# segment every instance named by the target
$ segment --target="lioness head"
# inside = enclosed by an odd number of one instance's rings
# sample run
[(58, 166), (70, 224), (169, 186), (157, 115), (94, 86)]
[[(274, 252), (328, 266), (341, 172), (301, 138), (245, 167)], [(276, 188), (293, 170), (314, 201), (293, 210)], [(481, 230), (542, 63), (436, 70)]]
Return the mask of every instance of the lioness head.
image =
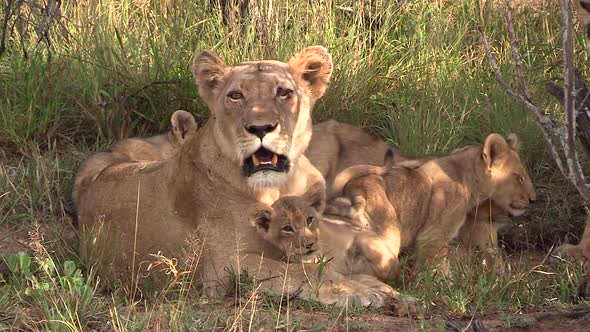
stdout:
[(215, 118), (214, 131), (216, 143), (224, 155), (241, 167), (250, 187), (255, 188), (276, 187), (286, 183), (292, 163), (296, 161), (307, 147), (311, 137), (311, 111), (316, 101), (323, 95), (332, 72), (332, 63), (331, 56), (326, 49), (320, 46), (311, 46), (297, 53), (286, 63), (272, 60), (245, 62), (233, 67), (225, 65), (223, 61), (210, 51), (203, 51), (196, 55), (192, 69), (200, 94)]
[(497, 134), (490, 134), (486, 139), (482, 152), (482, 158), (491, 177), (492, 190), (491, 199), (500, 207), (504, 209), (514, 216), (518, 216), (524, 213), (528, 207), (530, 201), (536, 200), (536, 193), (530, 177), (519, 156), (520, 146), (518, 139), (515, 134), (509, 134), (507, 141), (501, 136)]
[(261, 203), (256, 203), (249, 211), (249, 220), (266, 241), (271, 243), (282, 251), (284, 255), (293, 261), (311, 257), (317, 253), (318, 247), (319, 230), (318, 225), (321, 216), (318, 211), (321, 207), (325, 198), (325, 194), (323, 186), (313, 186), (306, 194), (300, 197), (296, 196), (284, 196), (280, 198), (271, 206)]

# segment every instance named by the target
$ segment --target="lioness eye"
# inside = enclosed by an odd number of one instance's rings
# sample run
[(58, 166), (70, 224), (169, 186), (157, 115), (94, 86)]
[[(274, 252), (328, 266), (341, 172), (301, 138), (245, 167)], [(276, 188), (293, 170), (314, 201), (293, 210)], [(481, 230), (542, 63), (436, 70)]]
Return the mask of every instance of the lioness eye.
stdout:
[(277, 96), (284, 99), (290, 98), (293, 92), (293, 90), (279, 87), (278, 89), (277, 87)]
[(293, 227), (289, 225), (288, 225), (284, 227), (283, 228), (282, 230), (287, 233), (294, 233), (295, 231)]
[(238, 91), (232, 91), (227, 94), (227, 95), (229, 98), (235, 101), (242, 99), (243, 97), (242, 93)]
[(310, 225), (313, 223), (315, 218), (311, 216), (307, 218), (307, 224)]

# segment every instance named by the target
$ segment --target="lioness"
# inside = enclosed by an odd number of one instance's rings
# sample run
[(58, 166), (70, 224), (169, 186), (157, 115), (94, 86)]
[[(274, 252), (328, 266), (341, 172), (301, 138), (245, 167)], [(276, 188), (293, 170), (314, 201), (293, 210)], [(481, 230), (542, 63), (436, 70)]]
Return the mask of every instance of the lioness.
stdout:
[(114, 272), (124, 275), (128, 270), (134, 276), (140, 262), (159, 251), (165, 256), (179, 257), (187, 237), (195, 232), (204, 247), (197, 269), (197, 276), (209, 296), (223, 295), (230, 278), (229, 270), (245, 271), (261, 280), (263, 290), (343, 305), (350, 300), (356, 300), (364, 305), (383, 306), (396, 294), (391, 287), (368, 275), (357, 276), (352, 280), (328, 267), (321, 278), (316, 276), (322, 270), (316, 265), (291, 264), (286, 266), (280, 261), (268, 258), (269, 253), (260, 250), (258, 244), (263, 239), (249, 223), (244, 211), (257, 202), (271, 204), (282, 195), (303, 195), (312, 184), (323, 181), (321, 175), (303, 155), (311, 136), (311, 111), (316, 101), (323, 95), (332, 72), (331, 56), (324, 47), (313, 46), (300, 51), (287, 62), (273, 61), (257, 61), (228, 66), (211, 51), (203, 51), (196, 55), (192, 69), (200, 95), (212, 113), (208, 122), (169, 159), (155, 162), (133, 172), (121, 171), (121, 175), (98, 176), (81, 196), (78, 210), (80, 223), (83, 229), (102, 225), (99, 239), (88, 233), (82, 247), (82, 256), (111, 249), (110, 256), (102, 257), (102, 262), (113, 262)]
[[(529, 202), (536, 199), (536, 194), (529, 177), (519, 158), (519, 145), (515, 134), (510, 134), (508, 141), (498, 134), (489, 134), (483, 146), (474, 145), (459, 149), (447, 156), (431, 160), (416, 168), (394, 167), (387, 165), (377, 173), (385, 175), (367, 175), (366, 167), (374, 170), (375, 166), (356, 166), (343, 171), (334, 181), (333, 193), (337, 194), (341, 193), (355, 201), (364, 205), (373, 229), (386, 241), (391, 244), (391, 251), (387, 255), (398, 255), (399, 249), (414, 245), (416, 249), (416, 256), (418, 264), (431, 263), (446, 256), (448, 243), (456, 237), (465, 220), (468, 213), (484, 201), (489, 199), (501, 208), (513, 215), (520, 215), (527, 209)], [(388, 268), (396, 269), (397, 260), (390, 258)]]
[(167, 133), (151, 137), (143, 138), (130, 138), (119, 141), (107, 152), (103, 152), (92, 155), (82, 166), (78, 172), (75, 179), (72, 196), (75, 204), (77, 205), (79, 201), (81, 193), (87, 187), (89, 183), (95, 180), (103, 170), (110, 166), (118, 165), (124, 167), (121, 163), (145, 161), (154, 161), (167, 159), (177, 152), (181, 145), (189, 139), (196, 131), (198, 126), (192, 114), (183, 110), (178, 110), (173, 113), (170, 120), (171, 128)]

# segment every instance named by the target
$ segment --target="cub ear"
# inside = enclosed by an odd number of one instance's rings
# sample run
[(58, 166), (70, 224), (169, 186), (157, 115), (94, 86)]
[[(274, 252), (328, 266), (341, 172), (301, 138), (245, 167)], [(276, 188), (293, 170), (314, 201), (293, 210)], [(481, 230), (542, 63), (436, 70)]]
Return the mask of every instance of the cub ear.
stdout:
[(320, 181), (313, 184), (308, 190), (302, 197), (305, 201), (309, 203), (319, 214), (323, 213), (326, 206), (326, 192), (325, 183)]
[(171, 124), (173, 132), (178, 141), (181, 142), (188, 138), (188, 137), (198, 130), (198, 126), (192, 114), (186, 111), (182, 110), (178, 110), (173, 113), (171, 120)]
[(272, 218), (272, 214), (273, 210), (271, 206), (263, 203), (257, 203), (249, 209), (248, 213), (248, 217), (251, 224), (253, 226), (259, 231), (266, 233), (269, 231)]
[(332, 73), (333, 67), (331, 56), (327, 49), (321, 46), (310, 46), (295, 54), (288, 62), (289, 67), (293, 75), (302, 79), (308, 83), (313, 97), (317, 99), (323, 96)]
[(482, 153), (482, 157), (488, 169), (492, 169), (491, 168), (494, 162), (505, 154), (509, 151), (510, 147), (506, 141), (501, 135), (495, 133), (491, 133), (486, 139), (483, 148)]
[(508, 144), (511, 148), (517, 152), (520, 152), (521, 145), (519, 140), (516, 134), (514, 133), (510, 133), (506, 140)]
[(195, 57), (192, 68), (192, 72), (196, 83), (198, 87), (199, 93), (211, 110), (214, 98), (218, 92), (218, 88), (220, 87), (227, 72), (227, 68), (224, 62), (216, 55), (212, 51), (205, 50), (196, 54)]

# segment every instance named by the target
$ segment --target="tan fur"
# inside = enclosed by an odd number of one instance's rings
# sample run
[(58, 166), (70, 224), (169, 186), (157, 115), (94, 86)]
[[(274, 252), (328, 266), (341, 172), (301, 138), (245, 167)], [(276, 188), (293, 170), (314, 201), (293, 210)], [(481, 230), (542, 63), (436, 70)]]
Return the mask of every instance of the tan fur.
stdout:
[[(349, 278), (328, 267), (319, 279), (319, 266), (314, 264), (290, 264), (268, 257), (274, 254), (261, 245), (262, 238), (257, 230), (250, 225), (246, 211), (257, 202), (272, 204), (282, 195), (301, 195), (316, 182), (324, 186), (322, 176), (303, 155), (311, 136), (311, 111), (315, 102), (324, 92), (332, 70), (330, 55), (324, 47), (314, 46), (301, 51), (287, 62), (269, 61), (247, 62), (234, 67), (228, 66), (212, 52), (204, 51), (195, 56), (193, 72), (201, 96), (212, 113), (210, 120), (170, 158), (127, 170), (121, 169), (104, 177), (99, 175), (80, 199), (79, 218), (82, 229), (99, 228), (104, 235), (99, 239), (85, 231), (81, 254), (86, 257), (98, 252), (113, 251), (100, 260), (103, 264), (112, 262), (113, 274), (107, 276), (133, 276), (141, 266), (139, 262), (150, 259), (150, 254), (158, 252), (168, 257), (180, 257), (187, 238), (195, 233), (204, 248), (195, 274), (209, 296), (222, 296), (229, 282), (229, 271), (245, 272), (261, 281), (261, 290), (343, 305), (352, 299), (362, 305), (383, 306), (396, 294), (391, 287), (368, 275), (359, 275)], [(287, 156), (290, 164), (289, 172), (260, 171), (248, 177), (244, 172), (247, 159), (263, 146), (273, 153)], [(252, 125), (271, 129), (261, 138), (248, 130)], [(283, 94), (289, 88), (291, 93)]]
[[(391, 251), (387, 252), (388, 257), (392, 255), (397, 256), (400, 248), (415, 246), (417, 250), (417, 259), (419, 263), (432, 263), (446, 256), (448, 244), (458, 233), (465, 221), (467, 214), (486, 200), (490, 199), (502, 209), (516, 215), (523, 213), (528, 206), (530, 200), (536, 200), (536, 194), (529, 177), (519, 158), (516, 136), (511, 135), (508, 142), (498, 134), (492, 134), (487, 137), (484, 146), (469, 146), (458, 150), (448, 156), (430, 161), (415, 169), (396, 167), (391, 168), (384, 176), (368, 175), (353, 177), (343, 189), (346, 196), (364, 205), (371, 224), (371, 229), (381, 236), (380, 240), (391, 244)], [(389, 268), (396, 270), (397, 260), (390, 260)]]
[[(387, 243), (372, 241), (370, 246), (366, 245), (367, 241), (379, 236), (372, 231), (360, 229), (352, 226), (348, 223), (333, 219), (323, 219), (318, 210), (325, 198), (325, 188), (315, 185), (304, 196), (285, 196), (280, 198), (271, 206), (261, 203), (255, 204), (248, 213), (251, 224), (262, 236), (267, 241), (260, 243), (267, 248), (266, 252), (273, 252), (273, 259), (280, 259), (294, 263), (305, 261), (314, 261), (321, 260), (328, 262), (329, 266), (342, 274), (352, 276), (362, 274), (371, 274), (383, 279), (390, 279), (390, 271), (384, 272), (382, 266), (387, 264), (387, 260), (382, 253), (388, 249)], [(398, 298), (400, 307), (409, 310), (416, 303), (414, 298), (401, 296)]]
[[(366, 133), (358, 128), (332, 120), (328, 120), (314, 126), (314, 133), (309, 147), (306, 153), (314, 165), (322, 172), (328, 185), (328, 198), (337, 197), (332, 200), (329, 212), (336, 213), (348, 218), (352, 224), (358, 227), (368, 227), (369, 219), (365, 212), (365, 207), (361, 202), (352, 202), (348, 199), (341, 197), (331, 190), (341, 191), (343, 184), (347, 183), (351, 176), (341, 172), (351, 166), (357, 166), (361, 168), (350, 168), (349, 173), (365, 172), (379, 175), (383, 172), (381, 167), (372, 167), (366, 168), (366, 165), (380, 165), (387, 150), (391, 149), (394, 153), (393, 165), (400, 167), (416, 168), (428, 161), (442, 156), (427, 155), (417, 159), (408, 159), (379, 139)], [(474, 221), (465, 225), (465, 229), (461, 229), (460, 233), (463, 238), (478, 239), (477, 243), (463, 243), (471, 249), (478, 249), (484, 252), (498, 252), (497, 243), (497, 230), (503, 226), (508, 212), (502, 210), (497, 207), (493, 209), (494, 215), (490, 217), (485, 211), (489, 211), (490, 201), (485, 201), (471, 211), (468, 220)], [(338, 183), (334, 183), (336, 174), (340, 175)], [(518, 142), (513, 142), (514, 146), (518, 149)], [(490, 220), (503, 222), (494, 222), (490, 226)], [(489, 262), (491, 256), (486, 258)], [(496, 262), (502, 262), (499, 258)]]
[(110, 167), (124, 168), (126, 163), (133, 162), (154, 161), (168, 159), (177, 152), (181, 145), (189, 139), (197, 130), (198, 126), (192, 114), (183, 110), (179, 110), (174, 112), (170, 119), (171, 127), (168, 133), (145, 138), (129, 138), (118, 142), (112, 146), (108, 152), (102, 152), (92, 155), (82, 166), (78, 172), (75, 179), (72, 196), (76, 206), (81, 194), (90, 183), (96, 179), (101, 172)]
[(563, 258), (566, 257), (578, 261), (587, 261), (590, 257), (590, 215), (588, 215), (586, 221), (585, 228), (582, 237), (581, 241), (576, 245), (568, 244), (564, 244), (555, 249), (553, 254)]
[(478, 252), (481, 256), (483, 265), (501, 269), (503, 261), (501, 252), (498, 246), (497, 231), (512, 222), (509, 213), (490, 200), (486, 200), (468, 214), (464, 224), (459, 231), (458, 238), (463, 247)]
[[(336, 175), (346, 168), (356, 165), (381, 165), (386, 152), (390, 147), (380, 139), (367, 133), (360, 129), (350, 125), (333, 120), (329, 120), (314, 125), (312, 139), (306, 152), (306, 154), (312, 163), (321, 173), (328, 184), (332, 183)], [(394, 162), (398, 162), (405, 159), (394, 150)], [(333, 196), (328, 191), (328, 197)]]
[(255, 204), (248, 212), (250, 222), (266, 242), (261, 241), (261, 245), (267, 246), (265, 252), (273, 253), (274, 259), (294, 262), (300, 262), (311, 256), (316, 255), (319, 247), (319, 226), (321, 215), (318, 210), (324, 203), (325, 199), (325, 186), (314, 185), (304, 196), (284, 196), (275, 201), (272, 206), (262, 203)]

